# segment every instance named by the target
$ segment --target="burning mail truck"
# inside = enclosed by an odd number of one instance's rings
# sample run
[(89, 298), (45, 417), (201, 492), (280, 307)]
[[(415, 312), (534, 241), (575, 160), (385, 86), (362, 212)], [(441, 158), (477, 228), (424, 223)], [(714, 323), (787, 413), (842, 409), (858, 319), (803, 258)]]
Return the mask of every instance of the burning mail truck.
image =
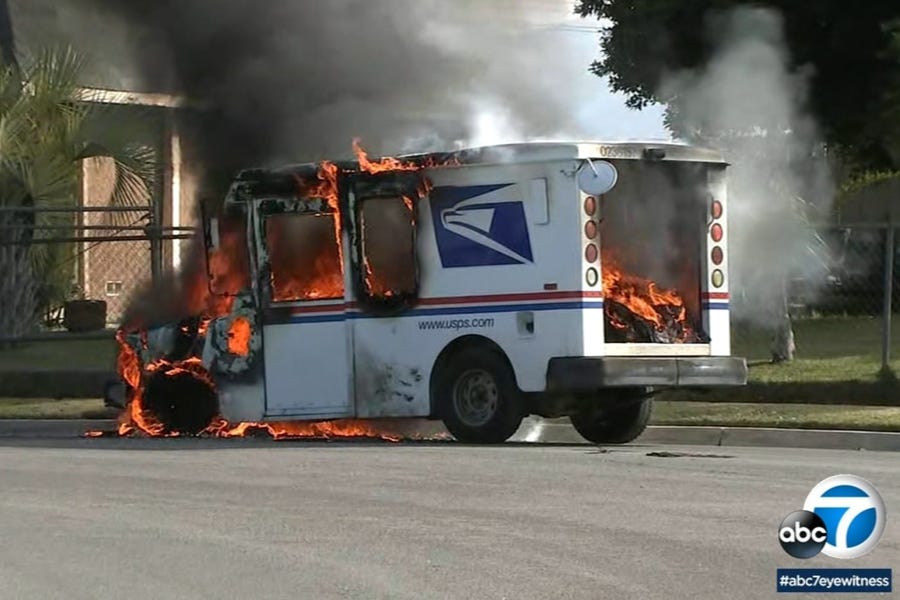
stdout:
[(199, 315), (180, 324), (120, 335), (126, 360), (119, 365), (137, 426), (146, 430), (198, 433), (215, 421), (254, 423), (410, 417), (440, 419), (459, 441), (483, 443), (505, 442), (527, 416), (568, 417), (582, 436), (595, 443), (624, 443), (638, 437), (649, 420), (652, 394), (665, 388), (743, 385), (748, 375), (745, 360), (730, 355), (727, 244), (726, 164), (717, 153), (683, 145), (619, 143), (525, 143), (373, 161), (360, 151), (355, 161), (298, 165), (277, 170), (248, 170), (237, 176), (220, 213), (205, 219), (208, 276), (207, 301)]

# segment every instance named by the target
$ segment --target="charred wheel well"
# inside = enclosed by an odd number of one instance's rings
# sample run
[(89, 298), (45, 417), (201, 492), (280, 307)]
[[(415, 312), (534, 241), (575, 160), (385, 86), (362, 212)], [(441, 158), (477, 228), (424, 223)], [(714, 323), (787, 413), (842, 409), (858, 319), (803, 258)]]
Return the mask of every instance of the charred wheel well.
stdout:
[(435, 403), (436, 396), (435, 389), (438, 372), (447, 365), (463, 350), (475, 347), (487, 350), (497, 355), (503, 360), (512, 376), (516, 382), (516, 374), (508, 357), (503, 349), (494, 341), (486, 337), (478, 335), (466, 335), (455, 339), (445, 346), (436, 359), (432, 368), (429, 383), (430, 416), (434, 419), (437, 414)]

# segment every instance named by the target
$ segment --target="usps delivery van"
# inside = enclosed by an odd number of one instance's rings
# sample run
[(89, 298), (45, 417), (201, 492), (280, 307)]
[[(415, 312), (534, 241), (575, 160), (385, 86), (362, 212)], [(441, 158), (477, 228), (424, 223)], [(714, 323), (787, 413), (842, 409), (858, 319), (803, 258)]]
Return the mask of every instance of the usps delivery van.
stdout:
[[(242, 172), (235, 180), (221, 214), (208, 220), (206, 236), (212, 271), (227, 253), (225, 272), (210, 272), (214, 292), (233, 296), (229, 311), (210, 322), (201, 359), (215, 383), (220, 414), (231, 422), (398, 418), (439, 418), (459, 441), (495, 444), (509, 439), (525, 416), (568, 417), (582, 436), (595, 443), (623, 443), (635, 439), (647, 426), (654, 392), (669, 388), (743, 385), (748, 374), (745, 360), (730, 355), (726, 164), (716, 152), (681, 145), (618, 143), (526, 143), (481, 148), (444, 155), (416, 155), (372, 167), (355, 161)], [(214, 289), (232, 274), (245, 269), (247, 276), (234, 290)]]

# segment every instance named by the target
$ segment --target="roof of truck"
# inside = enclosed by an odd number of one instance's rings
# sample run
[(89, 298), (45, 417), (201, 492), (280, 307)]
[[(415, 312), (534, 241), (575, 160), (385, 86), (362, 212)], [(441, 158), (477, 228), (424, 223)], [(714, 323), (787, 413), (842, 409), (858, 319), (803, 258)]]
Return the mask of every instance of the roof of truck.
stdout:
[[(585, 159), (681, 161), (725, 164), (725, 160), (718, 151), (683, 144), (650, 141), (646, 142), (555, 142), (530, 142), (503, 144), (460, 149), (452, 151), (400, 155), (395, 157), (402, 162), (413, 162), (423, 166), (458, 165), (518, 164), (565, 160), (581, 160)], [(237, 181), (255, 181), (279, 177), (312, 176), (318, 171), (319, 163), (310, 162), (287, 165), (272, 169), (247, 169), (238, 174)], [(350, 171), (357, 170), (359, 166), (356, 160), (333, 161), (342, 169)], [(380, 157), (371, 156), (371, 161), (379, 161)]]
[(624, 141), (616, 142), (594, 141), (548, 141), (514, 143), (468, 148), (448, 153), (437, 153), (406, 155), (398, 157), (402, 160), (411, 160), (437, 158), (446, 154), (455, 155), (465, 164), (523, 162), (539, 162), (555, 160), (582, 159), (637, 159), (652, 158), (663, 160), (717, 163), (725, 163), (723, 156), (715, 150), (671, 142), (657, 141)]

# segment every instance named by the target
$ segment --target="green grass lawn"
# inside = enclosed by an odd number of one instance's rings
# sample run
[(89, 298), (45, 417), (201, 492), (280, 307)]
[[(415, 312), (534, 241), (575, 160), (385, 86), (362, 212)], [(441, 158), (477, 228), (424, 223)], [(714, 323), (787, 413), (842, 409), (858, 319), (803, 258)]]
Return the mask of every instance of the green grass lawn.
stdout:
[[(790, 364), (768, 364), (771, 354), (769, 349), (770, 337), (761, 331), (748, 331), (735, 326), (732, 336), (732, 354), (747, 358), (751, 365), (750, 374), (751, 381), (763, 383), (776, 383), (806, 381), (823, 382), (878, 381), (881, 364), (881, 319), (872, 317), (822, 317), (795, 321), (794, 327), (797, 359)], [(900, 314), (892, 320), (892, 366), (895, 372), (900, 373)]]
[(90, 368), (114, 370), (117, 345), (114, 339), (100, 340), (57, 340), (19, 344), (12, 348), (0, 349), (0, 370), (55, 369), (71, 369)]
[(38, 399), (0, 398), (0, 419), (80, 419), (103, 418), (115, 418), (117, 412), (104, 407), (103, 401), (99, 399), (64, 399), (60, 400)]
[(722, 404), (712, 403), (655, 401), (652, 423), (656, 425), (682, 425), (792, 428), (809, 429), (851, 429), (881, 431), (900, 431), (900, 407), (867, 407), (832, 405), (755, 404), (736, 403)]

